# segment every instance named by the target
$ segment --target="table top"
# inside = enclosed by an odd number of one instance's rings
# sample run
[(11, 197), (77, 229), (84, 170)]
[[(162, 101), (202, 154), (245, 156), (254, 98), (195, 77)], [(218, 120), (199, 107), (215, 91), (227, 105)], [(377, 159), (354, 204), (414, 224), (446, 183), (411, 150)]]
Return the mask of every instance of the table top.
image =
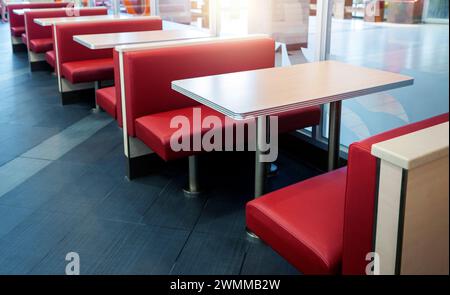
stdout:
[(27, 1), (11, 0), (5, 0), (5, 1), (7, 5), (12, 4), (28, 4), (32, 2)]
[(25, 11), (31, 10), (28, 8), (25, 9), (14, 9), (13, 12), (14, 14), (19, 15), (24, 15), (25, 13)]
[(90, 16), (68, 17), (44, 18), (35, 19), (34, 22), (42, 26), (50, 26), (56, 24), (64, 23), (85, 22), (90, 22), (110, 20), (118, 20), (141, 19), (161, 19), (157, 16), (144, 16), (122, 15), (118, 16), (112, 15), (96, 15), (94, 16)]
[(204, 38), (211, 37), (211, 34), (193, 29), (191, 30), (159, 30), (151, 31), (129, 32), (99, 34), (79, 35), (72, 37), (75, 41), (91, 49), (98, 49), (113, 48), (116, 46), (131, 44), (148, 43), (155, 42), (170, 41), (187, 39)]
[(391, 163), (397, 166), (408, 170), (447, 156), (449, 155), (449, 122), (440, 124), (385, 141), (377, 143), (372, 146), (372, 155), (383, 160)]
[(212, 76), (181, 80), (172, 82), (172, 89), (185, 95), (234, 119), (243, 119), (256, 116), (273, 115), (277, 113), (328, 103), (411, 85), (415, 82), (413, 78), (399, 74), (356, 66), (336, 61), (324, 61), (297, 65), (289, 67), (273, 68)]

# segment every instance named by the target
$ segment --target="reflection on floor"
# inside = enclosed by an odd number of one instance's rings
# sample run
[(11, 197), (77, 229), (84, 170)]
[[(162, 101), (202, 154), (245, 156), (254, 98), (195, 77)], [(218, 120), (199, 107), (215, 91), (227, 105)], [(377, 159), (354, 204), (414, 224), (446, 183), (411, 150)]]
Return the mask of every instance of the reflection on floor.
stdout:
[[(295, 274), (299, 273), (266, 245), (246, 240), (244, 204), (252, 198), (252, 161), (245, 156), (238, 156), (223, 160), (222, 156), (205, 162), (203, 169), (209, 177), (203, 182), (208, 184), (206, 193), (199, 199), (185, 199), (181, 189), (186, 181), (187, 165), (185, 161), (170, 163), (158, 173), (130, 182), (124, 179), (124, 164), (121, 129), (104, 114), (92, 114), (88, 105), (77, 104), (61, 107), (55, 77), (47, 72), (29, 73), (26, 53), (12, 54), (9, 42), (8, 25), (0, 25), (0, 54), (3, 59), (0, 72), (0, 274), (64, 274), (66, 264), (65, 257), (68, 252), (79, 252), (82, 274)], [(280, 161), (280, 176), (272, 179), (271, 187), (275, 189), (319, 173), (284, 154)], [(233, 164), (241, 167), (237, 172)]]

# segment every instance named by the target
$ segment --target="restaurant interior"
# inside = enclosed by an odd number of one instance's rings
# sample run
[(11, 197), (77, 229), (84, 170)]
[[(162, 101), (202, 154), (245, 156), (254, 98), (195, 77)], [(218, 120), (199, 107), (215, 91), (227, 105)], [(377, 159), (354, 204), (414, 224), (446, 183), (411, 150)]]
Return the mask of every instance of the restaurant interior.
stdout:
[(0, 0), (1, 11), (0, 36), (0, 249), (0, 274), (7, 275), (329, 275), (449, 275), (449, 2), (445, 0), (7, 0)]

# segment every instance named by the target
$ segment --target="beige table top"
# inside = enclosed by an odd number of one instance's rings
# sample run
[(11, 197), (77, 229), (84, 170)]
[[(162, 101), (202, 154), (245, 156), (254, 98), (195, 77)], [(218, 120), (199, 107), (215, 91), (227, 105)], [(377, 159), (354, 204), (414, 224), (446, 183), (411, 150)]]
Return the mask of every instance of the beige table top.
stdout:
[(101, 34), (78, 35), (73, 37), (75, 41), (91, 49), (98, 49), (113, 48), (116, 46), (131, 44), (148, 43), (155, 42), (170, 41), (187, 39), (204, 38), (211, 37), (211, 34), (197, 30), (190, 29), (192, 30), (160, 30), (150, 31), (128, 32)]
[(55, 24), (65, 23), (84, 22), (90, 22), (110, 20), (118, 20), (141, 19), (161, 19), (157, 16), (142, 16), (122, 15), (118, 16), (110, 15), (97, 15), (95, 16), (90, 16), (68, 17), (44, 18), (35, 19), (34, 22), (42, 26), (51, 26)]
[(14, 14), (19, 15), (23, 15), (26, 13), (24, 12), (30, 10), (29, 8), (27, 9), (14, 9), (13, 12)]
[(196, 78), (176, 81), (172, 81), (172, 89), (185, 95), (228, 116), (236, 119), (275, 114), (281, 112), (319, 105), (411, 85), (414, 83), (414, 78), (394, 73), (356, 66), (336, 61), (325, 61), (297, 65), (289, 67), (267, 69)]

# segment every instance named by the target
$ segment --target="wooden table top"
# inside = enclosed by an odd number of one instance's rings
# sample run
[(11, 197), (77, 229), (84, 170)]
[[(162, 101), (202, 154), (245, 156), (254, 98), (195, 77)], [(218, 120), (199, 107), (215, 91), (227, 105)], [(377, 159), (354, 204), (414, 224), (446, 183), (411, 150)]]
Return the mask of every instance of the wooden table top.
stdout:
[(395, 73), (356, 66), (336, 61), (324, 61), (297, 65), (289, 67), (273, 68), (212, 76), (181, 80), (172, 82), (173, 89), (215, 110), (235, 119), (243, 119), (256, 116), (271, 115), (281, 112), (319, 105), (407, 86), (414, 84), (414, 78)]
[(212, 37), (211, 34), (198, 30), (192, 29), (190, 30), (159, 30), (151, 31), (129, 32), (113, 33), (101, 34), (79, 35), (72, 37), (75, 41), (91, 49), (98, 49), (113, 48), (122, 45), (169, 41)]
[(122, 15), (118, 16), (112, 15), (93, 15), (95, 16), (90, 16), (68, 17), (44, 18), (35, 19), (34, 22), (42, 26), (49, 26), (57, 24), (65, 23), (84, 22), (90, 22), (110, 20), (118, 20), (141, 19), (161, 19), (157, 16), (142, 16)]

